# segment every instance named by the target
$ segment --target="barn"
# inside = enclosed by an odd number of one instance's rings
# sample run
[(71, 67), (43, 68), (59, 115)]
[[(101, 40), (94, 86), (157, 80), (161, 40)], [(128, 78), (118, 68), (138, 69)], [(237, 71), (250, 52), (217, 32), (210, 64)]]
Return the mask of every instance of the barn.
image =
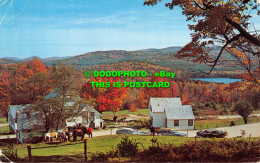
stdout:
[(150, 114), (150, 118), (153, 127), (162, 127), (173, 128), (179, 130), (193, 130), (194, 128), (194, 116), (191, 105), (182, 105), (181, 100), (180, 98), (155, 98), (151, 97), (149, 103)]
[(43, 129), (45, 127), (44, 126), (41, 113), (31, 112), (26, 110), (26, 107), (28, 107), (28, 105), (10, 105), (9, 108), (8, 115), (9, 127), (10, 131), (16, 133), (17, 135), (17, 140), (21, 143), (23, 143), (29, 141), (32, 136), (34, 132), (34, 131)]
[(66, 126), (72, 127), (79, 126), (77, 127), (87, 126), (85, 127), (91, 126), (93, 128), (102, 128), (103, 126), (103, 120), (101, 119), (102, 115), (102, 114), (95, 109), (94, 108), (94, 107), (87, 104), (83, 104), (85, 105), (82, 105), (82, 109), (78, 115), (78, 116), (70, 118), (66, 120)]

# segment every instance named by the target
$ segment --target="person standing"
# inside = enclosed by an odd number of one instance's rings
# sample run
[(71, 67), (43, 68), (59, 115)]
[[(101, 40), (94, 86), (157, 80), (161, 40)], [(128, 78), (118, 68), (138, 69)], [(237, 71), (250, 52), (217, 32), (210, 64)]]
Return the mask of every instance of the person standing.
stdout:
[(92, 138), (92, 129), (90, 125), (88, 129), (89, 138)]

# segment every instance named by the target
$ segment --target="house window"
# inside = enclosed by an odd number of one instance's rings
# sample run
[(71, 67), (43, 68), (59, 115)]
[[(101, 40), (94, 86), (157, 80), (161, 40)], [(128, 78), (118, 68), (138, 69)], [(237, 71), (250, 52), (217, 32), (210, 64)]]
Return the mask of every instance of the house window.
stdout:
[(174, 120), (174, 126), (179, 126), (179, 120)]
[(193, 121), (194, 120), (190, 119), (188, 121), (188, 126), (193, 126)]

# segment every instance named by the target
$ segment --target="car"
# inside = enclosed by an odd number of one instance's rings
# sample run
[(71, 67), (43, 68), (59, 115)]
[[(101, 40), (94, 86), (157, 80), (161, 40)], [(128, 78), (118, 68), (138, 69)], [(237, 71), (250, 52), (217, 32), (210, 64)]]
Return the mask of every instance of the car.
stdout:
[(131, 128), (121, 128), (117, 130), (116, 133), (117, 134), (131, 134), (136, 131), (137, 130), (135, 130)]
[(135, 131), (133, 132), (132, 133), (132, 134), (143, 135), (150, 135), (150, 132), (148, 131)]
[(160, 130), (158, 134), (162, 135), (177, 136), (182, 136), (182, 137), (187, 135), (184, 133), (178, 132), (178, 131), (171, 128), (160, 128)]
[(222, 130), (212, 129), (208, 129), (206, 130), (201, 130), (197, 132), (197, 137), (212, 138), (214, 137), (219, 138), (225, 138), (223, 137), (227, 136), (227, 132)]

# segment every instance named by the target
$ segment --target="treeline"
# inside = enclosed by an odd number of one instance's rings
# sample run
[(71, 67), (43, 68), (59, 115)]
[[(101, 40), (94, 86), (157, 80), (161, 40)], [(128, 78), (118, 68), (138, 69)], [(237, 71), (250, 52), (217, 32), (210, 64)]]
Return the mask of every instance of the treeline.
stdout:
[[(77, 80), (78, 93), (86, 102), (95, 106), (98, 111), (117, 111), (125, 109), (131, 111), (135, 111), (136, 109), (147, 108), (150, 97), (180, 97), (184, 106), (185, 105), (189, 104), (193, 105), (194, 113), (202, 115), (211, 114), (223, 114), (230, 113), (235, 102), (243, 99), (252, 103), (255, 109), (259, 108), (259, 87), (252, 82), (238, 82), (230, 84), (224, 84), (208, 83), (189, 80), (192, 76), (191, 71), (176, 70), (169, 68), (164, 68), (160, 66), (143, 62), (130, 62), (125, 61), (111, 64), (109, 68), (104, 65), (90, 68), (90, 70), (117, 71), (148, 71), (148, 73), (160, 72), (161, 71), (176, 72), (174, 79), (169, 78), (151, 77), (139, 77), (131, 78), (127, 77), (119, 78), (85, 78), (83, 75), (83, 71), (70, 65), (64, 65), (63, 69), (75, 69)], [(50, 93), (54, 88), (59, 86), (57, 77), (62, 78), (62, 74), (57, 75), (57, 66), (46, 66), (37, 58), (22, 63), (1, 65), (0, 78), (0, 103), (1, 113), (5, 113), (9, 105), (31, 104)], [(110, 87), (99, 88), (91, 86), (90, 82), (138, 82), (142, 81), (149, 82), (170, 82), (170, 88), (126, 88), (122, 87), (118, 88)], [(131, 64), (130, 68), (128, 68), (128, 64)], [(59, 70), (60, 74), (63, 70)]]

